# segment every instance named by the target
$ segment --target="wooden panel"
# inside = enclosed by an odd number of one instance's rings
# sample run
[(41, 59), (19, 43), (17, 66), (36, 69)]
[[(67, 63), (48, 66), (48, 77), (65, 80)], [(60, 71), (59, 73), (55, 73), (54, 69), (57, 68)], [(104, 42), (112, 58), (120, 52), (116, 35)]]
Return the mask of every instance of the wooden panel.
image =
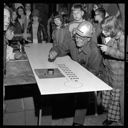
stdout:
[(23, 61), (19, 60), (20, 61), (9, 61), (7, 64), (7, 68), (6, 66), (7, 70), (6, 73), (7, 73), (5, 78), (4, 80), (4, 84), (5, 86), (18, 85), (31, 84), (36, 83), (36, 81), (31, 68), (29, 63), (27, 59), (27, 61)]

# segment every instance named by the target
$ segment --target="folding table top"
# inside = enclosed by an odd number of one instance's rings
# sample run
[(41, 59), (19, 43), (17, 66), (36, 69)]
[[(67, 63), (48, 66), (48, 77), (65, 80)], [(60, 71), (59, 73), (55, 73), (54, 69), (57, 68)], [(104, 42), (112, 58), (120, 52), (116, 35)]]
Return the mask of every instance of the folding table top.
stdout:
[[(25, 48), (26, 53), (29, 61), (36, 80), (37, 82), (38, 87), (40, 91), (41, 95), (58, 94), (70, 93), (83, 92), (99, 91), (106, 90), (111, 90), (112, 88), (105, 83), (93, 74), (83, 67), (78, 63), (72, 60), (69, 56), (59, 57), (53, 62), (49, 62), (48, 59), (48, 55), (49, 51), (52, 46), (51, 42), (46, 44), (31, 44), (30, 46), (26, 47)], [(60, 75), (57, 75), (57, 72), (60, 72)], [(49, 71), (49, 69), (53, 69)], [(54, 75), (53, 76), (53, 77), (50, 76)], [(60, 76), (61, 74), (61, 78)]]

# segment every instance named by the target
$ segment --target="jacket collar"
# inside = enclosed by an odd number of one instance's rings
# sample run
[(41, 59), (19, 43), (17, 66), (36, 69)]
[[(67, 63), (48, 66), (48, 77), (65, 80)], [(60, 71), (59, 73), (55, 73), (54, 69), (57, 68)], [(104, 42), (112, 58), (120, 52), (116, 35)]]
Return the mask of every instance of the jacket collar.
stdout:
[(124, 32), (118, 32), (116, 36), (114, 38), (117, 40), (120, 38), (123, 33)]

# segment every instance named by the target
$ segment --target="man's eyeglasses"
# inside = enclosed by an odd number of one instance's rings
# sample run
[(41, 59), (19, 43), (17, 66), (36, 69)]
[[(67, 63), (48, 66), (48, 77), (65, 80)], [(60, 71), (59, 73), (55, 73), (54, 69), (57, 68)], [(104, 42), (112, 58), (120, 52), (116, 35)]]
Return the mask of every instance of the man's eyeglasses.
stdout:
[(83, 41), (87, 39), (89, 37), (82, 37), (77, 34), (75, 34), (74, 37), (75, 39), (79, 39), (83, 40)]

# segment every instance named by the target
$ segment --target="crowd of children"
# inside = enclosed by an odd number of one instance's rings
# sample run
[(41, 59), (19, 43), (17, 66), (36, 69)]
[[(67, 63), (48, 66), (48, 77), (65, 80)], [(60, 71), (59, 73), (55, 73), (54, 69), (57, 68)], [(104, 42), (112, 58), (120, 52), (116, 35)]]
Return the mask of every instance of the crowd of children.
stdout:
[[(9, 18), (4, 21), (4, 50), (5, 54), (4, 61), (5, 62), (12, 58), (19, 59), (23, 58), (21, 46), (26, 43), (46, 43), (49, 41), (54, 44), (49, 53), (49, 58), (55, 61), (56, 57), (63, 56), (68, 54), (74, 60), (81, 64), (85, 68), (101, 79), (114, 89), (110, 91), (101, 91), (101, 103), (106, 111), (107, 111), (107, 115), (106, 119), (103, 123), (104, 126), (108, 126), (116, 122), (120, 122), (124, 125), (124, 59), (124, 26), (122, 24), (125, 20), (121, 18), (122, 12), (118, 6), (118, 10), (116, 15), (113, 15), (106, 11), (105, 7), (101, 4), (92, 4), (92, 10), (90, 10), (90, 13), (86, 12), (82, 4), (77, 3), (72, 5), (71, 12), (70, 14), (66, 13), (58, 12), (53, 13), (49, 19), (47, 25), (47, 31), (44, 26), (40, 21), (41, 19), (39, 10), (37, 9), (31, 10), (31, 4), (26, 3), (25, 7), (21, 4), (16, 5), (10, 10), (5, 4), (4, 11), (4, 19), (7, 14)], [(82, 126), (86, 117), (88, 101), (88, 94), (76, 94), (76, 99), (75, 105), (76, 109), (73, 121), (73, 126)], [(12, 55), (8, 54), (9, 48)], [(4, 66), (4, 74), (5, 70), (6, 66)]]

